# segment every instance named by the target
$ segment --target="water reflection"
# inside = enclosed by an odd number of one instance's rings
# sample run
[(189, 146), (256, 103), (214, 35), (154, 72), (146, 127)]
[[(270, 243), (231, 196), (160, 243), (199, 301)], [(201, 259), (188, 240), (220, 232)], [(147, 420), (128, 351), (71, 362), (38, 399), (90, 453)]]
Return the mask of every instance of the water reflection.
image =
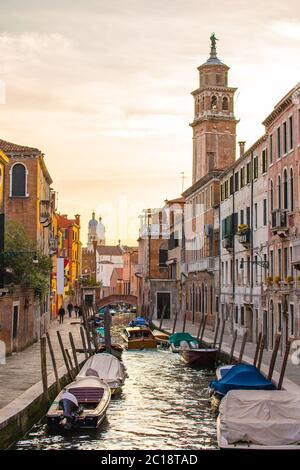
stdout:
[(36, 424), (30, 432), (16, 444), (16, 449), (108, 449), (187, 449), (216, 448), (216, 423), (215, 416), (208, 405), (207, 386), (212, 377), (208, 373), (182, 365), (178, 355), (162, 351), (131, 351), (123, 354), (129, 377), (126, 381), (122, 395), (117, 398), (112, 399), (107, 415), (107, 419), (97, 431), (89, 431), (83, 430), (61, 435), (50, 434), (44, 421)]

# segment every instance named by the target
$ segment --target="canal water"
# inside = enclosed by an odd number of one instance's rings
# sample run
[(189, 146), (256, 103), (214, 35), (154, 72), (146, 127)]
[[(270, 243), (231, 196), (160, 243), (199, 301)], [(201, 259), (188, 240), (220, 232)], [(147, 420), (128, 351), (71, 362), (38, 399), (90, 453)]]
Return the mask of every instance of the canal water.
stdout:
[(118, 449), (122, 450), (139, 449), (208, 449), (217, 448), (216, 437), (216, 418), (209, 405), (207, 389), (209, 381), (213, 379), (214, 374), (183, 365), (178, 354), (158, 350), (156, 351), (128, 351), (123, 354), (123, 360), (129, 376), (126, 380), (121, 397), (111, 399), (106, 420), (97, 431), (90, 431), (82, 430), (67, 434), (55, 435), (48, 432), (45, 418), (35, 425), (28, 434), (15, 445), (15, 449), (84, 449), (109, 450)]

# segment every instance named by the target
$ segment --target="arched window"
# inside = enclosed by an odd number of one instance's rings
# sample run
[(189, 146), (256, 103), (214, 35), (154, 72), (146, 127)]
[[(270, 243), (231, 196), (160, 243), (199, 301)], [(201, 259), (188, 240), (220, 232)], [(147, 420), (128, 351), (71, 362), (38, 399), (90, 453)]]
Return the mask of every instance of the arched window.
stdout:
[(15, 197), (24, 197), (28, 194), (26, 194), (27, 178), (27, 172), (26, 168), (23, 164), (19, 163), (17, 163), (12, 167), (11, 172), (11, 187), (10, 196)]
[(222, 104), (222, 110), (228, 110), (229, 108), (229, 104), (228, 99), (227, 97), (223, 97)]
[(283, 207), (284, 209), (288, 209), (288, 180), (287, 171), (285, 168), (283, 175)]
[(204, 284), (202, 284), (202, 310), (201, 308), (203, 314), (204, 312), (205, 314), (205, 299), (204, 288)]
[(213, 94), (211, 101), (211, 108), (212, 110), (216, 110), (217, 108), (217, 97), (214, 95)]
[(293, 211), (294, 211), (294, 181), (293, 172), (293, 168), (290, 168), (290, 210)]
[(278, 207), (280, 210), (281, 206), (281, 178), (279, 174), (278, 177), (278, 184), (277, 188), (278, 192)]
[(270, 203), (271, 213), (274, 209), (274, 189), (273, 182), (271, 179), (270, 186)]

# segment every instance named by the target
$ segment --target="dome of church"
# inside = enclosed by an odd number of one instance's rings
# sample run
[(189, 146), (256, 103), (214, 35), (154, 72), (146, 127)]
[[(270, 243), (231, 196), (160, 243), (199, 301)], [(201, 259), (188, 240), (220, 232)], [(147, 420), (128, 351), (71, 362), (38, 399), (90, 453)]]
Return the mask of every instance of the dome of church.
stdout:
[(89, 228), (97, 228), (98, 223), (96, 219), (95, 218), (95, 212), (92, 213), (92, 218), (89, 222), (88, 224)]

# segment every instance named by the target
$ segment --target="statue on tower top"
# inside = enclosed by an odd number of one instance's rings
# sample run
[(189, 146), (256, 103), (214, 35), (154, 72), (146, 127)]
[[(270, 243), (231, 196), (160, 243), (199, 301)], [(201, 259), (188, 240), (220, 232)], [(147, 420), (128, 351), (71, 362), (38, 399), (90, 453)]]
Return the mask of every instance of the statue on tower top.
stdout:
[(211, 45), (211, 49), (210, 56), (211, 58), (215, 58), (217, 57), (216, 52), (216, 42), (219, 40), (216, 37), (215, 33), (213, 32), (210, 37)]

